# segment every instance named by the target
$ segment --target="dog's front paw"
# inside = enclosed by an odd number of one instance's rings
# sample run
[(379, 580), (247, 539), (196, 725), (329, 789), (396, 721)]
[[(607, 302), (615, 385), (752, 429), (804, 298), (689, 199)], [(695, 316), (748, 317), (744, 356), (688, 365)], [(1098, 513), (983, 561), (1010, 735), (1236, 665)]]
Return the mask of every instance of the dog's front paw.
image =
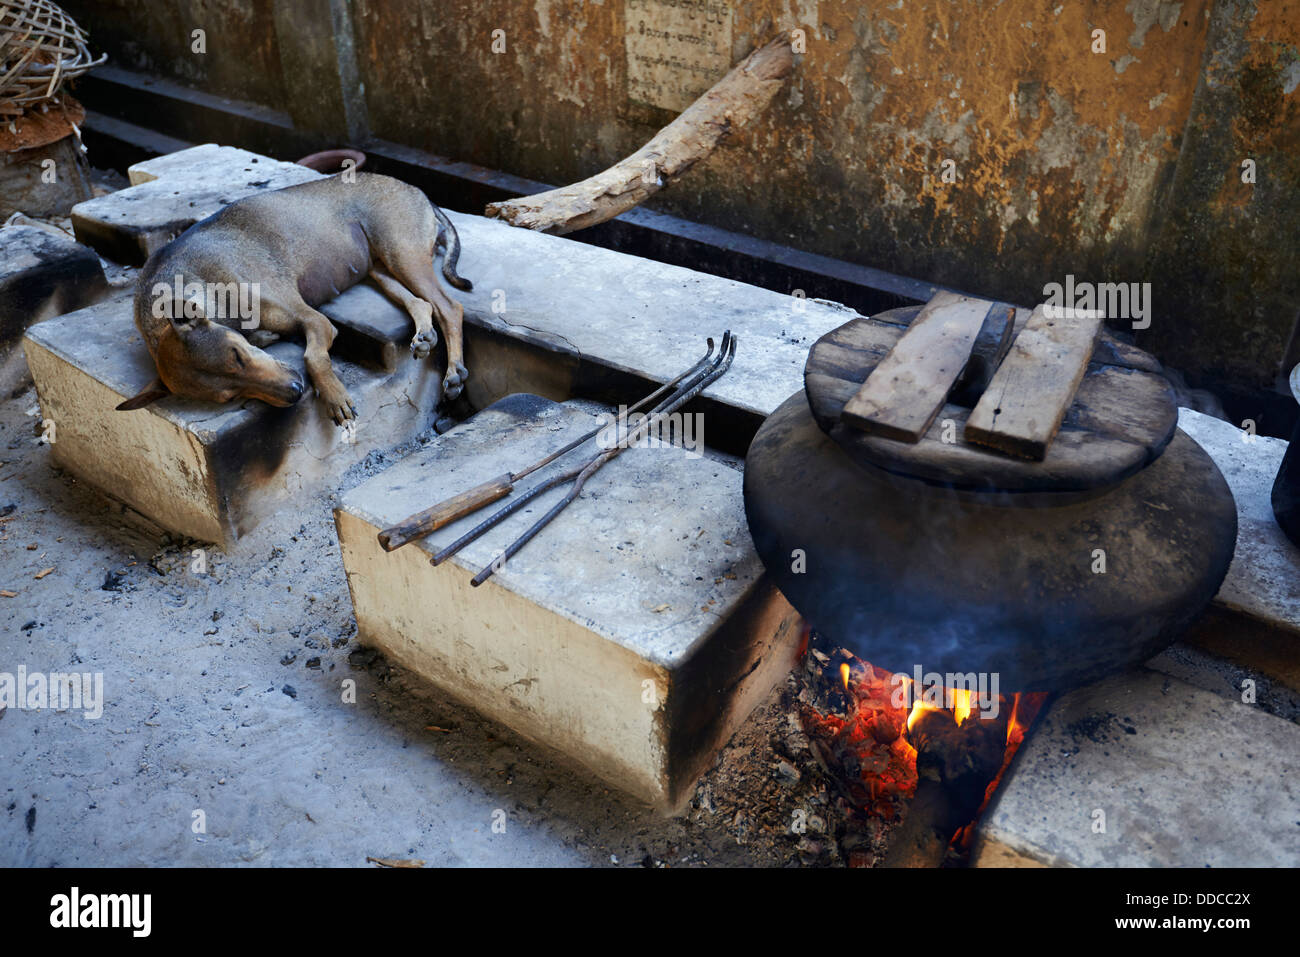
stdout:
[(356, 408), (345, 389), (339, 386), (335, 388), (329, 388), (318, 390), (319, 396), (325, 407), (327, 413), (333, 422), (341, 428), (348, 420), (355, 420), (357, 416)]
[(436, 346), (438, 339), (436, 331), (431, 329), (416, 333), (410, 344), (413, 357), (417, 359), (422, 359), (428, 357)]
[(468, 377), (468, 371), (463, 363), (457, 362), (450, 366), (443, 380), (443, 396), (445, 401), (452, 401), (459, 397), (464, 388), (464, 384)]

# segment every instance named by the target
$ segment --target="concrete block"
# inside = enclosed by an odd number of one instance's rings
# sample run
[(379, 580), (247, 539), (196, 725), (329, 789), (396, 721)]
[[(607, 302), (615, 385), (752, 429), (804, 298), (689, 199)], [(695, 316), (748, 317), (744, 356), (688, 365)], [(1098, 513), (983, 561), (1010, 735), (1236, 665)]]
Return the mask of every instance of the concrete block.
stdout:
[(273, 190), (318, 178), (322, 175), (305, 167), (260, 156), (235, 148), (207, 144), (139, 163), (129, 169), (132, 187), (77, 204), (71, 211), (76, 238), (114, 261), (137, 265), (185, 229), (235, 201), (261, 191)]
[(1180, 409), (1180, 426), (1209, 452), (1232, 489), (1238, 512), (1238, 535), (1233, 561), (1211, 608), (1193, 625), (1183, 642), (1239, 666), (1247, 672), (1300, 692), (1300, 552), (1276, 523), (1270, 500), (1271, 487), (1289, 443), (1284, 440), (1265, 436), (1250, 436), (1230, 423), (1187, 409)]
[[(608, 385), (636, 390), (636, 383), (665, 382), (699, 357), (705, 338), (731, 328), (741, 339), (732, 370), (705, 393), (705, 399), (748, 417), (753, 427), (801, 385), (806, 351), (818, 337), (857, 314), (838, 304), (802, 299), (557, 237), (522, 230), (479, 216), (449, 212), (462, 240), (461, 272), (476, 284), (473, 293), (452, 292), (466, 309), (467, 399), (478, 409), (514, 392), (531, 392), (559, 400)], [(316, 172), (229, 147), (208, 144), (136, 164), (129, 170), (134, 187), (77, 206), (73, 215), (78, 237), (112, 258), (137, 263), (184, 228), (244, 195), (316, 178)], [(364, 360), (386, 368), (394, 361), (392, 328), (408, 329), (405, 313), (384, 299), (372, 311), (375, 317), (341, 330)], [(347, 291), (338, 299), (372, 300), (379, 292), (366, 284), (361, 291)], [(340, 316), (328, 305), (322, 310), (339, 324)], [(350, 322), (345, 308), (341, 325)]]
[(1180, 409), (1179, 425), (1210, 454), (1231, 488), (1238, 510), (1238, 538), (1234, 557), (1226, 578), (1215, 600), (1216, 604), (1249, 617), (1297, 632), (1297, 648), (1300, 652), (1300, 549), (1290, 542), (1277, 524), (1270, 503), (1271, 488), (1288, 445), (1287, 440), (1263, 436), (1250, 436), (1230, 423), (1189, 409)]
[(25, 225), (12, 225), (0, 229), (0, 395), (8, 395), (30, 378), (19, 345), (23, 332), (33, 324), (99, 301), (109, 290), (99, 259), (93, 251), (54, 229)]
[[(739, 470), (709, 458), (690, 457), (680, 448), (630, 449), (595, 475), (582, 495), (479, 589), (469, 579), (564, 494), (555, 489), (435, 569), (428, 557), (491, 513), (489, 508), (389, 554), (377, 544), (377, 531), (441, 499), (528, 463), (594, 426), (598, 417), (533, 396), (515, 395), (496, 404), (344, 495), (335, 516), (361, 640), (524, 736), (559, 750), (606, 781), (666, 811), (680, 807), (717, 749), (790, 667), (800, 638), (796, 615), (764, 577), (746, 527)], [(580, 452), (523, 481), (526, 487), (577, 461)]]
[[(475, 407), (483, 407), (510, 391), (533, 391), (562, 400), (581, 378), (620, 373), (649, 382), (665, 382), (700, 356), (706, 335), (717, 339), (727, 327), (740, 337), (736, 358), (729, 372), (705, 392), (705, 397), (753, 418), (755, 426), (793, 393), (803, 388), (803, 370), (808, 350), (818, 337), (858, 315), (852, 309), (833, 303), (803, 299), (554, 236), (524, 230), (478, 216), (448, 212), (463, 242), (459, 271), (474, 283), (474, 291), (454, 293), (466, 310), (467, 363), (471, 374), (465, 392)], [(527, 365), (518, 360), (527, 352), (545, 360)]]
[[(441, 369), (430, 360), (413, 360), (407, 352), (391, 373), (375, 372), (335, 356), (334, 366), (356, 403), (359, 415), (354, 430), (340, 430), (325, 415), (311, 392), (292, 408), (278, 409), (256, 400), (222, 405), (169, 397), (137, 412), (117, 412), (113, 406), (136, 392), (157, 373), (133, 322), (129, 294), (34, 326), (23, 341), (44, 417), (54, 423), (52, 457), (58, 465), (178, 535), (227, 544), (256, 525), (269, 511), (292, 501), (299, 493), (330, 481), (371, 452), (398, 444), (431, 427), (440, 393)], [(271, 345), (272, 354), (302, 369), (302, 347), (286, 342)]]
[(1041, 717), (985, 815), (973, 861), (982, 867), (1029, 862), (1079, 867), (1149, 867), (1298, 866), (1300, 854), (1300, 726), (1168, 676), (1144, 669), (1119, 675), (1063, 696)]

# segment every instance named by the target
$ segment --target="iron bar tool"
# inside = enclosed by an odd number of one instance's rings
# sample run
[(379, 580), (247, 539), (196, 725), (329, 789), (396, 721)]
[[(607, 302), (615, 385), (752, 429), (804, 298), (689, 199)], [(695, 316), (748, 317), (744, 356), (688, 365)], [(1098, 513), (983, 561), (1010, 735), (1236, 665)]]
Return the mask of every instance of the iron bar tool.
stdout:
[(566, 507), (579, 496), (587, 480), (606, 463), (637, 442), (663, 417), (679, 409), (692, 400), (727, 371), (735, 355), (737, 341), (728, 331), (724, 336), (718, 356), (706, 370), (691, 377), (671, 395), (654, 408), (639, 425), (611, 448), (600, 452), (585, 462), (531, 488), (523, 495), (497, 512), (431, 557), (430, 563), (436, 566), (542, 494), (568, 482), (575, 482), (567, 494), (470, 581), (474, 587), (481, 585)]
[[(593, 438), (607, 427), (602, 425), (519, 471), (502, 474), (466, 491), (450, 497), (383, 530), (378, 535), (379, 544), (388, 552), (412, 541), (425, 536), (509, 494), (519, 480), (544, 467)], [(699, 374), (706, 366), (713, 353), (714, 341), (711, 337), (707, 339), (706, 355), (690, 368), (625, 410), (619, 421), (620, 427), (628, 416), (675, 389), (683, 382)]]

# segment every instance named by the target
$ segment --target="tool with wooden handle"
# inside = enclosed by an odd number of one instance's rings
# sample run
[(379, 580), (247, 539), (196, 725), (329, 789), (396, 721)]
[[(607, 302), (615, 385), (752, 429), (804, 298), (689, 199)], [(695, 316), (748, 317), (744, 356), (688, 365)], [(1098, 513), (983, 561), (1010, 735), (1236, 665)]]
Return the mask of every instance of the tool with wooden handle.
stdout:
[[(603, 425), (578, 438), (518, 472), (505, 473), (440, 502), (381, 531), (378, 536), (379, 543), (387, 551), (392, 551), (401, 546), (431, 533), (509, 494), (519, 480), (544, 467), (593, 438), (609, 426)], [(694, 365), (625, 411), (619, 420), (620, 433), (625, 426), (627, 417), (668, 393), (685, 380), (699, 373), (707, 364), (713, 353), (714, 341), (711, 337), (707, 339), (706, 355)]]
[(736, 352), (736, 340), (728, 331), (723, 337), (717, 360), (701, 372), (688, 376), (687, 381), (657, 406), (646, 418), (611, 448), (603, 450), (585, 462), (532, 488), (521, 497), (498, 511), (432, 557), (429, 562), (435, 567), (544, 492), (569, 482), (575, 482), (568, 493), (471, 580), (471, 585), (477, 587), (489, 578), (555, 517), (580, 495), (587, 479), (606, 463), (637, 443), (661, 417), (674, 413), (696, 397), (728, 370)]

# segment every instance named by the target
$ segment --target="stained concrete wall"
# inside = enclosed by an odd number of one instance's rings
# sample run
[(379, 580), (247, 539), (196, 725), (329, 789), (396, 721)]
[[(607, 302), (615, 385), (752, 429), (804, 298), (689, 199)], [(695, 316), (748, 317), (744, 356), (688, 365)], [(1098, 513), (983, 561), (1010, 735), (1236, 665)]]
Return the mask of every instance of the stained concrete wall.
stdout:
[[(756, 125), (656, 200), (655, 208), (818, 252), (1026, 304), (1041, 298), (1043, 285), (1071, 274), (1093, 282), (1153, 282), (1153, 320), (1142, 344), (1197, 377), (1271, 386), (1295, 326), (1300, 298), (1300, 92), (1300, 0), (912, 0), (867, 4), (844, 0), (731, 0), (733, 63), (777, 28), (805, 29), (808, 47), (785, 91)], [(625, 37), (636, 25), (633, 0), (281, 0), (311, 20), (322, 7), (345, 5), (351, 21), (340, 48), (353, 47), (372, 134), (547, 182), (564, 183), (597, 171), (639, 146), (674, 114), (629, 100)], [(114, 52), (130, 25), (132, 57), (176, 76), (274, 105), (287, 84), (277, 74), (277, 50), (303, 47), (292, 17), (263, 0), (215, 0), (211, 2), (118, 0), (114, 5), (69, 4)], [(197, 67), (176, 51), (176, 33), (190, 22), (211, 22), (207, 62)], [(320, 84), (288, 83), (293, 99), (309, 98), (339, 64), (319, 58)], [(1254, 160), (1256, 183), (1241, 182), (1241, 163)], [(943, 161), (953, 160), (956, 183), (943, 182)], [(504, 30), (505, 52), (492, 52), (495, 30)], [(317, 105), (299, 103), (291, 112), (309, 118)], [(1096, 52), (1095, 30), (1105, 30), (1105, 52)], [(291, 76), (303, 75), (302, 55), (295, 54)]]
[[(59, 4), (90, 32), (90, 46), (97, 52), (109, 52), (114, 65), (158, 73), (222, 96), (247, 100), (269, 106), (282, 105), (285, 95), (273, 14), (274, 0), (70, 0)], [(194, 30), (203, 30), (203, 52), (196, 52)]]

